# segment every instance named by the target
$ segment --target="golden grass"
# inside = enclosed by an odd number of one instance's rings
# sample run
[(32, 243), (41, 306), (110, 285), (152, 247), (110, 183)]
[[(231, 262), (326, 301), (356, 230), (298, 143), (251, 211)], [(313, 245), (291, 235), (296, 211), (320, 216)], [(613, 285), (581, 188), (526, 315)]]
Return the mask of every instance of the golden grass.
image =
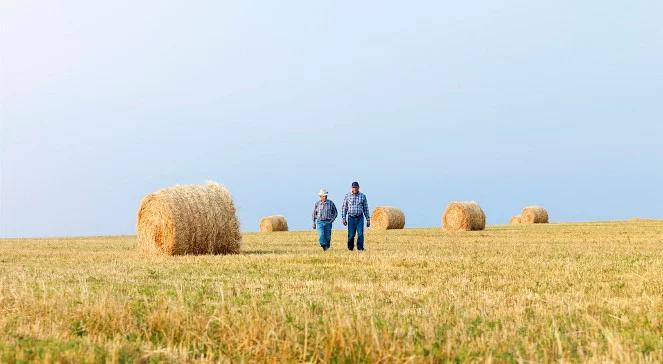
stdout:
[(345, 234), (335, 230), (331, 251), (321, 252), (315, 231), (274, 234), (245, 234), (243, 253), (232, 256), (144, 256), (137, 251), (135, 237), (109, 237), (57, 239), (0, 240), (0, 362), (291, 362), (466, 362), (663, 362), (663, 222), (632, 222), (488, 226), (484, 232), (446, 232), (436, 229), (369, 231), (364, 254), (343, 250)]

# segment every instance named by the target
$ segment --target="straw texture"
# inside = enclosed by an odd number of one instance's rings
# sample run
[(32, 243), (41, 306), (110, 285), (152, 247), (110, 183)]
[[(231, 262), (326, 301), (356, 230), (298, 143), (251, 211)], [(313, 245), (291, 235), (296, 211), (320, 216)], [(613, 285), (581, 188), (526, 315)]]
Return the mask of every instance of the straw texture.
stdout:
[(384, 230), (391, 229), (403, 229), (405, 225), (405, 216), (401, 209), (395, 207), (385, 206), (381, 206), (375, 208), (372, 213), (371, 218), (371, 227)]
[(177, 186), (163, 189), (145, 196), (141, 202), (137, 218), (137, 238), (139, 247), (144, 251), (159, 254), (171, 255), (202, 254), (231, 254), (240, 252), (241, 237), (239, 223), (231, 195), (226, 188), (214, 182), (210, 182), (206, 185), (195, 185)]
[(451, 202), (448, 206), (442, 218), (442, 224), (444, 229), (452, 231), (460, 231), (481, 230), (485, 230), (486, 219), (484, 211), (481, 208), (478, 203), (473, 201), (469, 202)]
[(510, 221), (510, 224), (515, 225), (517, 225), (521, 224), (521, 216), (519, 215), (515, 216), (513, 216)]
[(548, 212), (543, 207), (537, 206), (530, 206), (523, 209), (521, 215), (521, 223), (526, 224), (548, 223), (549, 219)]
[(280, 215), (274, 215), (270, 216), (263, 217), (260, 221), (260, 232), (269, 232), (284, 231), (288, 231), (288, 225), (287, 220), (284, 216)]

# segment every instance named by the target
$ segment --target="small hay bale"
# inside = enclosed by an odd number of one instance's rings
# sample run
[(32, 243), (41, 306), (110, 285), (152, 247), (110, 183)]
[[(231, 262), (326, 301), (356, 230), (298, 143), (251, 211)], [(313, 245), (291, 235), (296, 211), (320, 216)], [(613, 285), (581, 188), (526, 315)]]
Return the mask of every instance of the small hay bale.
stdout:
[(232, 254), (240, 252), (241, 237), (239, 223), (231, 194), (225, 187), (210, 181), (207, 185), (188, 185), (166, 188), (147, 195), (142, 199), (137, 216), (137, 239), (139, 247), (144, 251), (164, 255)]
[(380, 206), (382, 207), (377, 207), (373, 210), (371, 218), (371, 227), (378, 229), (386, 230), (391, 229), (403, 229), (405, 225), (405, 216), (401, 209), (395, 207), (385, 206)]
[(442, 218), (442, 225), (446, 230), (457, 231), (461, 231), (484, 230), (486, 223), (486, 215), (477, 202), (472, 201), (470, 202), (451, 202), (448, 206)]
[(537, 206), (530, 206), (523, 209), (521, 215), (521, 224), (527, 224), (548, 223), (549, 221), (548, 213), (543, 207)]
[(510, 224), (513, 225), (517, 225), (521, 224), (521, 216), (519, 215), (515, 216), (513, 216), (510, 221)]
[(270, 216), (263, 217), (260, 221), (260, 232), (269, 232), (284, 231), (288, 231), (288, 225), (287, 220), (284, 216), (280, 215), (274, 215)]

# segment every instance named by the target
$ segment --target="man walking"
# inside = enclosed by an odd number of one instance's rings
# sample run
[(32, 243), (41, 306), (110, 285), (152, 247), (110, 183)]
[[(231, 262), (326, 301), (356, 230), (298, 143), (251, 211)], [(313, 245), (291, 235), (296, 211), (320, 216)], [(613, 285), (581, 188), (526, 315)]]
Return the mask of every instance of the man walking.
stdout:
[(357, 247), (358, 251), (364, 251), (364, 216), (366, 220), (366, 227), (370, 228), (370, 215), (366, 197), (363, 193), (359, 192), (359, 186), (358, 182), (353, 182), (351, 193), (346, 194), (342, 207), (342, 216), (343, 224), (348, 226), (348, 250), (353, 251), (355, 243), (354, 240), (355, 235), (358, 235), (357, 240)]
[(329, 249), (331, 244), (332, 225), (337, 216), (337, 210), (335, 205), (332, 200), (328, 200), (328, 193), (326, 189), (321, 189), (319, 193), (320, 200), (315, 203), (312, 217), (313, 219), (313, 229), (317, 228), (319, 235), (319, 241), (322, 248), (325, 251)]

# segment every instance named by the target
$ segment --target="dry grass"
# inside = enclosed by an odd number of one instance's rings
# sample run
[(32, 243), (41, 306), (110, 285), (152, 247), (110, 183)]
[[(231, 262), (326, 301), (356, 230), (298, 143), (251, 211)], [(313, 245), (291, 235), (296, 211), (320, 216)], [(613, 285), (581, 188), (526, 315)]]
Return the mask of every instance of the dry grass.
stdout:
[(403, 229), (405, 225), (405, 216), (401, 209), (394, 207), (385, 206), (381, 206), (374, 209), (371, 215), (371, 226), (376, 229), (388, 230), (391, 229)]
[(223, 254), (238, 253), (240, 249), (241, 236), (239, 228), (239, 223), (231, 195), (224, 187), (216, 183), (211, 182), (206, 185), (195, 185), (179, 186), (163, 189), (145, 196), (141, 202), (137, 218), (137, 239), (139, 247), (146, 252), (169, 255), (202, 254)]
[(445, 229), (451, 231), (469, 231), (484, 230), (486, 223), (486, 217), (484, 212), (477, 202), (471, 201), (469, 202), (451, 202), (447, 207), (442, 217), (442, 224)]
[(261, 218), (259, 225), (259, 230), (262, 232), (269, 232), (288, 231), (288, 225), (287, 220), (285, 216), (279, 215), (271, 215), (273, 216), (268, 216)]
[(368, 232), (365, 254), (344, 251), (344, 234), (335, 230), (331, 252), (320, 251), (315, 231), (244, 235), (243, 254), (231, 256), (144, 256), (137, 251), (135, 237), (0, 240), (0, 362), (265, 362), (466, 362), (663, 362), (663, 222), (617, 222), (611, 223), (490, 226), (485, 231), (452, 233), (434, 229), (411, 229)]

